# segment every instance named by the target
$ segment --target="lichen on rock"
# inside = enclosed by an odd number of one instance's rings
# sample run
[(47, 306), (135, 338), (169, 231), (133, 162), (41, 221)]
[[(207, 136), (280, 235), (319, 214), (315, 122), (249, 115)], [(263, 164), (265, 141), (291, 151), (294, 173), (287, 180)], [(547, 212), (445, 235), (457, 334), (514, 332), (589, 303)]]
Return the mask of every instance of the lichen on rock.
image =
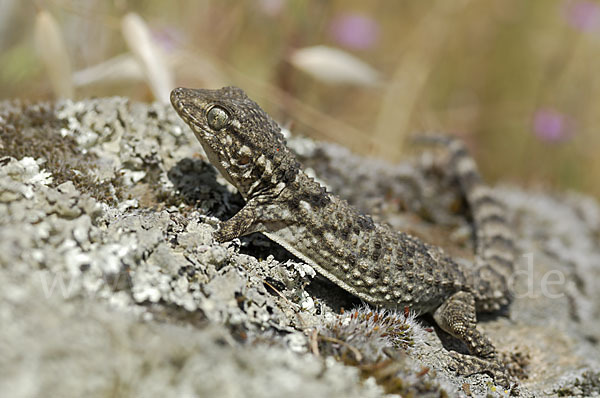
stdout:
[[(97, 395), (284, 396), (380, 396), (391, 393), (431, 396), (464, 394), (463, 383), (469, 383), (472, 394), (493, 394), (486, 374), (462, 378), (449, 371), (445, 346), (459, 350), (443, 333), (428, 329), (428, 319), (405, 318), (404, 313), (382, 313), (361, 303), (317, 275), (312, 268), (259, 234), (219, 245), (212, 237), (219, 219), (229, 218), (243, 205), (242, 199), (208, 162), (199, 144), (170, 108), (159, 104), (138, 104), (121, 97), (40, 104), (0, 103), (0, 285), (0, 390), (12, 396), (89, 394), (92, 387)], [(581, 195), (547, 193), (500, 186), (496, 190), (512, 212), (521, 252), (515, 286), (517, 297), (508, 315), (485, 318), (480, 325), (522, 374), (521, 396), (550, 394), (585, 395), (600, 394), (597, 379), (600, 355), (593, 342), (600, 339), (600, 248), (598, 242), (600, 209), (594, 200)], [(468, 219), (455, 207), (459, 195), (427, 156), (395, 166), (358, 157), (337, 146), (290, 136), (288, 141), (306, 166), (333, 191), (392, 227), (407, 230), (443, 247), (466, 262), (472, 261)], [(557, 279), (562, 273), (565, 283), (540, 284)], [(396, 334), (397, 344), (386, 338)]]

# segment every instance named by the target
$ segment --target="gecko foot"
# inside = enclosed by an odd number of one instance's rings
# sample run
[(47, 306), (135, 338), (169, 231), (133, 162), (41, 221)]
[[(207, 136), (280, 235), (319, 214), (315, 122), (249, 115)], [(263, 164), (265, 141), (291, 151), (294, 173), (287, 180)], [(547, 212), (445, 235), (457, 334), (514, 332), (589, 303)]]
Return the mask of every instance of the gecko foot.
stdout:
[(511, 388), (511, 382), (511, 378), (508, 373), (504, 364), (495, 357), (489, 358), (482, 358), (459, 353), (455, 351), (450, 351), (449, 353), (452, 359), (452, 364), (449, 366), (461, 376), (467, 376), (479, 373), (486, 373), (492, 376), (495, 383), (506, 389)]

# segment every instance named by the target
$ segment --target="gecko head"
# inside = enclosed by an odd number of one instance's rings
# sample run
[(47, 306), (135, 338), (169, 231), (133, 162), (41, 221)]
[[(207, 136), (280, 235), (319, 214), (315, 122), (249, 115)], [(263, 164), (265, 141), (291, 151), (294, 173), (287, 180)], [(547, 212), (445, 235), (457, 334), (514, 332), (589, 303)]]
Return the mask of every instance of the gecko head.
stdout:
[(245, 198), (259, 189), (267, 188), (280, 182), (281, 178), (278, 166), (291, 156), (285, 145), (285, 141), (276, 122), (240, 89), (235, 87), (226, 87), (217, 90), (177, 88), (172, 91), (170, 97), (172, 105), (181, 118), (188, 124), (202, 145), (209, 159), (225, 178), (237, 188)]

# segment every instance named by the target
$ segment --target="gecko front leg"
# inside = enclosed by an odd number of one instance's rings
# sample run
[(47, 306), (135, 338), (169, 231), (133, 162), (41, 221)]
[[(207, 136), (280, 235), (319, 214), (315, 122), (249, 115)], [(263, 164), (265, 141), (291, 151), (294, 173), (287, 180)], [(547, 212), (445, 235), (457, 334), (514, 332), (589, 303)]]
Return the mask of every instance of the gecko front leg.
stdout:
[(229, 219), (220, 223), (220, 228), (216, 231), (214, 236), (217, 241), (221, 243), (226, 242), (256, 232), (268, 233), (282, 226), (293, 222), (283, 206), (279, 201), (273, 199), (273, 195), (267, 195), (265, 194), (248, 199), (242, 209)]
[(260, 215), (260, 208), (256, 202), (248, 201), (241, 210), (237, 212), (234, 216), (227, 220), (223, 221), (219, 224), (220, 228), (214, 233), (215, 240), (220, 243), (226, 242), (257, 231), (259, 217)]

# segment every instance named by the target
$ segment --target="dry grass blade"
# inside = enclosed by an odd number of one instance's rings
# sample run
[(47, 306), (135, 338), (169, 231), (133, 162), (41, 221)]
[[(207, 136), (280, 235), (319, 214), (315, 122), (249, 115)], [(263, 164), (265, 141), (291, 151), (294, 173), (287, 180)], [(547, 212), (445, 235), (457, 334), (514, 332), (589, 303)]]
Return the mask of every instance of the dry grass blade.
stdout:
[(377, 86), (379, 83), (379, 73), (372, 67), (363, 61), (348, 53), (339, 49), (323, 46), (315, 46), (299, 49), (293, 52), (289, 59), (292, 65), (310, 75), (320, 81), (331, 84), (348, 84), (360, 86)]
[(0, 48), (3, 48), (6, 41), (10, 36), (9, 35), (10, 30), (13, 24), (18, 23), (15, 17), (16, 12), (19, 1), (17, 0), (4, 0), (0, 2)]
[(456, 21), (456, 15), (468, 4), (469, 0), (447, 2), (443, 0), (439, 0), (431, 7), (430, 11), (416, 27), (411, 36), (407, 48), (401, 48), (400, 52), (404, 54), (385, 92), (381, 107), (375, 132), (372, 139), (374, 151), (371, 155), (382, 157), (395, 161), (400, 153), (406, 138), (410, 131), (410, 121), (417, 101), (424, 89), (432, 69), (436, 64), (436, 59), (452, 25), (452, 21)]
[(46, 11), (42, 10), (37, 14), (35, 24), (35, 39), (38, 52), (43, 63), (47, 71), (52, 88), (56, 97), (63, 98), (72, 98), (74, 94), (73, 84), (71, 78), (71, 66), (65, 43), (56, 20)]
[(358, 363), (362, 362), (363, 358), (363, 357), (359, 350), (346, 342), (342, 340), (331, 337), (319, 335), (319, 339), (329, 342), (341, 345), (347, 347), (353, 354), (357, 363)]
[(154, 43), (146, 23), (140, 16), (134, 13), (130, 13), (125, 16), (122, 21), (122, 33), (129, 48), (140, 64), (155, 98), (164, 103), (168, 103), (170, 91), (174, 86), (174, 80), (171, 71), (164, 61), (165, 57)]
[(73, 82), (76, 87), (80, 87), (91, 86), (97, 84), (114, 84), (136, 82), (144, 81), (145, 76), (144, 72), (135, 58), (130, 54), (123, 54), (93, 66), (77, 71), (73, 75)]

